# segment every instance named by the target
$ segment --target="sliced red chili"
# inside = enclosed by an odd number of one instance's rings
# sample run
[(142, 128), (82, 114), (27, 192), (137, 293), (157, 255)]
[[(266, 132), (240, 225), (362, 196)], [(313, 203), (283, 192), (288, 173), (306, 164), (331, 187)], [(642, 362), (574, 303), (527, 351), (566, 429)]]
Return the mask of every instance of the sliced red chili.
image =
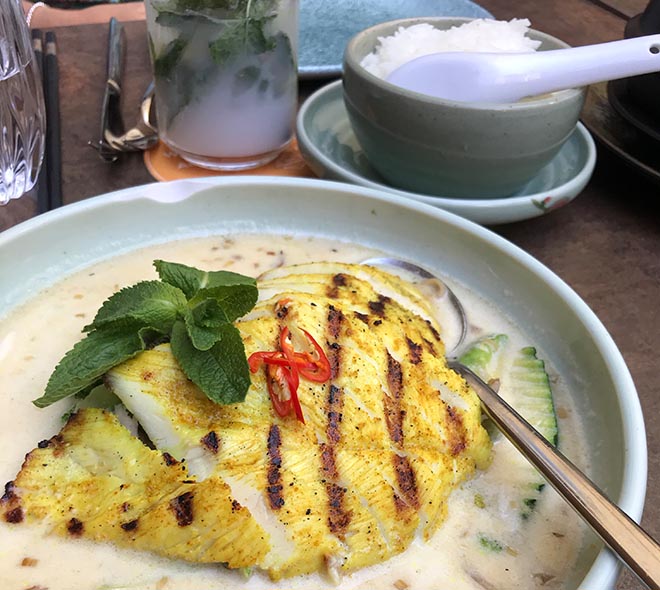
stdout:
[(293, 409), (297, 419), (304, 424), (305, 422), (304, 416), (302, 410), (302, 408), (300, 404), (298, 394), (296, 390), (291, 393), (291, 400)]
[(331, 369), (329, 361), (322, 348), (314, 338), (308, 331), (301, 329), (311, 347), (311, 351), (295, 351), (292, 344), (288, 339), (289, 330), (286, 326), (281, 330), (280, 341), (280, 346), (285, 355), (297, 368), (301, 376), (313, 382), (324, 383), (331, 377)]
[(290, 364), (290, 362), (281, 351), (273, 351), (269, 352), (263, 351), (252, 353), (248, 359), (248, 364), (251, 372), (255, 374), (264, 363), (270, 365), (281, 365), (281, 366)]
[(293, 345), (289, 339), (290, 329), (285, 325), (280, 332), (280, 351), (259, 351), (251, 354), (248, 360), (250, 371), (256, 373), (262, 365), (266, 364), (266, 371), (268, 390), (276, 413), (282, 417), (286, 416), (293, 410), (298, 420), (304, 423), (304, 417), (297, 393), (300, 375), (310, 381), (322, 383), (331, 378), (330, 364), (322, 348), (307, 330), (301, 329), (310, 344), (310, 350), (299, 352), (295, 351)]
[(298, 368), (301, 376), (313, 382), (323, 383), (329, 380), (331, 376), (331, 369), (329, 361), (323, 349), (308, 331), (301, 329), (312, 346), (315, 354), (303, 353), (307, 362), (304, 366), (302, 363), (298, 364)]
[(288, 357), (293, 357), (294, 351), (292, 343), (289, 341), (289, 337), (290, 331), (288, 326), (283, 326), (281, 330), (279, 339), (280, 347), (283, 353)]
[[(289, 385), (281, 366), (272, 365), (268, 365), (266, 369), (266, 376), (269, 395), (274, 408), (277, 414), (282, 417), (286, 417), (291, 412), (292, 406), (292, 399), (290, 392)], [(286, 390), (289, 392), (287, 396)]]
[(267, 367), (267, 381), (269, 394), (275, 410), (278, 415), (285, 417), (293, 410), (298, 420), (305, 424), (304, 416), (298, 398), (297, 391), (299, 384), (299, 379), (297, 370), (289, 365), (277, 365), (269, 364)]

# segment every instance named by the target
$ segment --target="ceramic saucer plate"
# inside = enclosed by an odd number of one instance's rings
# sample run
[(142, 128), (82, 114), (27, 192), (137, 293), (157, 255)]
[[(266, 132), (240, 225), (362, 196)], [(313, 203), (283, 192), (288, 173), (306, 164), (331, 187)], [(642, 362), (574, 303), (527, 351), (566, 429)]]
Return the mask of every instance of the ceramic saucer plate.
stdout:
[(322, 88), (310, 96), (299, 111), (297, 122), (297, 132), (300, 151), (310, 168), (321, 178), (351, 182), (355, 184), (386, 191), (447, 210), (484, 225), (492, 225), (519, 221), (543, 215), (570, 202), (582, 191), (591, 177), (595, 166), (596, 152), (594, 141), (584, 126), (580, 123), (554, 159), (547, 165), (520, 191), (511, 197), (494, 199), (455, 199), (408, 192), (388, 185), (369, 164), (353, 133), (343, 101), (342, 82), (336, 81)]
[(344, 48), (350, 39), (359, 32), (377, 23), (404, 18), (436, 16), (484, 18), (492, 18), (491, 13), (469, 0), (381, 0), (334, 0), (330, 3), (326, 0), (302, 0), (300, 4), (299, 55), (299, 77), (308, 79), (332, 77), (338, 77), (341, 73)]

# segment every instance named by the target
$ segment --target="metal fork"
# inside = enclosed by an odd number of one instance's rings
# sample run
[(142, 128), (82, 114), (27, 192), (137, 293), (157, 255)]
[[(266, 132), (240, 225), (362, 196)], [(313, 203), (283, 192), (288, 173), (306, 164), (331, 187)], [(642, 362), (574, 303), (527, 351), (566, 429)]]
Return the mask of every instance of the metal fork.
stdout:
[(109, 24), (108, 57), (106, 86), (102, 108), (100, 138), (96, 144), (89, 142), (99, 153), (102, 159), (109, 162), (115, 161), (122, 152), (144, 151), (154, 145), (157, 141), (158, 137), (153, 106), (154, 85), (153, 80), (149, 85), (141, 100), (139, 116), (135, 126), (126, 131), (121, 111), (121, 83), (124, 65), (126, 40), (123, 26), (113, 17)]
[(152, 81), (147, 88), (141, 100), (138, 119), (134, 127), (124, 132), (123, 121), (120, 114), (114, 114), (116, 109), (110, 109), (107, 123), (102, 129), (102, 138), (101, 143), (105, 146), (105, 150), (112, 153), (120, 152), (143, 151), (154, 145), (159, 137), (153, 118), (153, 107), (154, 85)]

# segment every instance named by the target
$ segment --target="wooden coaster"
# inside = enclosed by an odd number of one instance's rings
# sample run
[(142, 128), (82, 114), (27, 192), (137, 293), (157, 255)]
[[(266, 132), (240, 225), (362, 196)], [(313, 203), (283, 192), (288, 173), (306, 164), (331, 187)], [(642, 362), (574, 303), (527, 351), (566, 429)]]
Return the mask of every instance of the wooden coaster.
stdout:
[(157, 145), (144, 153), (144, 162), (150, 174), (158, 181), (167, 181), (181, 179), (214, 176), (251, 175), (266, 175), (304, 177), (316, 177), (305, 163), (299, 151), (297, 142), (295, 138), (291, 143), (275, 160), (268, 164), (258, 168), (248, 170), (233, 172), (214, 171), (198, 167), (185, 161), (173, 152), (163, 143), (159, 141)]

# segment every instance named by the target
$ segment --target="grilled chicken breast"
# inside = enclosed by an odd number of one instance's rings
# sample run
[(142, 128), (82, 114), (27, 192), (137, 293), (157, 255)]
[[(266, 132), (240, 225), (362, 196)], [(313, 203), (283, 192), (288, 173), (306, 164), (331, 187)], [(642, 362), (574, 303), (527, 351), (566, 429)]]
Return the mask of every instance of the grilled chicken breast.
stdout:
[(111, 542), (139, 549), (153, 550), (154, 543), (168, 556), (202, 562), (227, 562), (233, 567), (247, 567), (259, 562), (270, 549), (269, 537), (247, 510), (235, 500), (228, 485), (220, 477), (212, 476), (199, 483), (189, 476), (185, 465), (166, 453), (150, 449), (128, 432), (110, 412), (89, 407), (73, 415), (59, 434), (39, 444), (38, 448), (29, 453), (15, 481), (6, 486), (2, 501), (6, 521), (41, 520), (50, 523), (57, 534)]
[(98, 410), (83, 410), (71, 419), (60, 434), (30, 453), (2, 503), (6, 519), (47, 520), (58, 534), (87, 536), (195, 562), (224, 562), (231, 567), (258, 566), (274, 579), (321, 570), (346, 572), (385, 560), (404, 550), (416, 536), (427, 540), (445, 520), (447, 498), (453, 489), (489, 460), (490, 442), (480, 422), (479, 400), (463, 380), (446, 366), (441, 332), (426, 301), (412, 286), (382, 271), (358, 265), (320, 263), (277, 269), (259, 278), (260, 299), (253, 311), (237, 322), (247, 354), (278, 349), (281, 330), (286, 326), (297, 340), (305, 329), (322, 345), (331, 364), (331, 378), (323, 384), (301, 379), (298, 392), (306, 423), (278, 416), (271, 404), (263, 368), (256, 372), (244, 403), (227, 406), (213, 404), (185, 377), (166, 344), (146, 352), (108, 372), (106, 383), (140, 423), (157, 450), (150, 449), (120, 426), (111, 414)]

